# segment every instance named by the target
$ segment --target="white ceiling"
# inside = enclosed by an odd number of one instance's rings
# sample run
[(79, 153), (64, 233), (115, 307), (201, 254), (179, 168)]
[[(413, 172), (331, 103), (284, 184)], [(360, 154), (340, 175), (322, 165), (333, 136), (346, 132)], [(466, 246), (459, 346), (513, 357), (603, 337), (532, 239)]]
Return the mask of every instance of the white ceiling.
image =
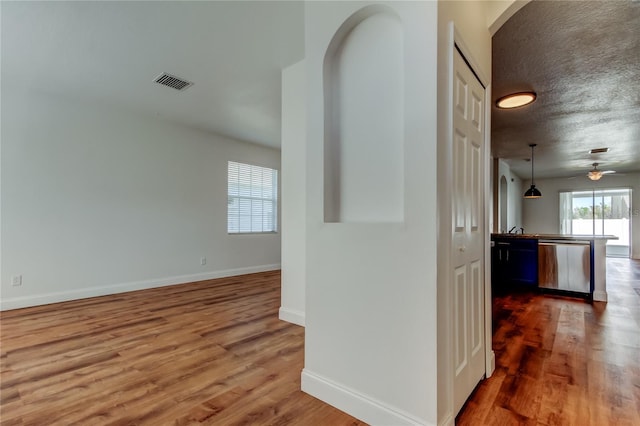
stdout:
[[(2, 83), (88, 101), (110, 104), (116, 107), (154, 115), (200, 129), (278, 148), (280, 144), (281, 69), (302, 59), (304, 55), (304, 5), (300, 2), (250, 1), (169, 1), (96, 2), (90, 1), (50, 2), (2, 2)], [(196, 83), (182, 92), (156, 84), (152, 81), (163, 71)]]
[[(517, 12), (493, 37), (493, 101), (506, 94), (526, 90), (535, 90), (539, 96), (534, 104), (514, 110), (499, 110), (494, 106), (492, 113), (492, 151), (494, 158), (503, 158), (520, 177), (529, 179), (531, 171), (529, 144), (535, 143), (535, 177), (584, 176), (594, 162), (601, 163), (600, 169), (622, 172), (640, 171), (640, 1), (618, 0), (614, 1), (532, 1)], [(610, 152), (591, 156), (588, 149), (610, 147)]]
[[(27, 90), (40, 91), (157, 116), (196, 128), (278, 148), (280, 144), (280, 70), (304, 58), (304, 4), (298, 1), (252, 1), (12, 2), (2, 1), (2, 85), (23, 86)], [(515, 111), (492, 111), (492, 150), (494, 157), (505, 159), (520, 177), (530, 177), (529, 143), (536, 143), (536, 177), (568, 176), (586, 173), (593, 161), (602, 162), (602, 168), (621, 172), (640, 169), (640, 1), (623, 0), (602, 2), (533, 1), (524, 7), (494, 35), (493, 99), (514, 90), (533, 88), (539, 96), (535, 104)], [(182, 93), (152, 82), (163, 71), (196, 83)], [(600, 156), (589, 156), (587, 149), (609, 146), (612, 151)]]

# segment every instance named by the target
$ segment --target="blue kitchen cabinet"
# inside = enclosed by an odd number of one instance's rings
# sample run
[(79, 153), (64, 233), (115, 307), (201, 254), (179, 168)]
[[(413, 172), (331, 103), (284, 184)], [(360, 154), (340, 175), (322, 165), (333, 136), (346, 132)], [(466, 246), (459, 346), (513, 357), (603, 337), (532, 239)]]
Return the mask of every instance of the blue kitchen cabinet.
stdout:
[(525, 289), (535, 289), (538, 285), (538, 239), (506, 237), (508, 238), (500, 238), (498, 237), (493, 239), (492, 250), (492, 287), (494, 292), (499, 293)]

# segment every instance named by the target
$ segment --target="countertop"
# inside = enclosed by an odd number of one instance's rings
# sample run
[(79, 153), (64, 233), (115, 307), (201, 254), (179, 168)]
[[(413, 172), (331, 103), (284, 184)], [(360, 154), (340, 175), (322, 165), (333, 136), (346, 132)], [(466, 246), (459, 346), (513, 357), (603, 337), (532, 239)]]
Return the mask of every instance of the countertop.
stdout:
[(492, 233), (491, 236), (492, 240), (498, 238), (532, 239), (543, 240), (565, 240), (569, 241), (574, 240), (617, 240), (619, 237), (612, 235), (587, 235), (565, 234), (526, 234)]

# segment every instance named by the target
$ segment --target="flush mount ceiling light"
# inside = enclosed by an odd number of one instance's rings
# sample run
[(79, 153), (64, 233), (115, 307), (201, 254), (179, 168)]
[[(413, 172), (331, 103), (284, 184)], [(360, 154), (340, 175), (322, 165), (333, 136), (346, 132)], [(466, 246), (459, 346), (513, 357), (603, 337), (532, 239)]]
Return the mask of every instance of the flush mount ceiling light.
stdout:
[(538, 198), (542, 197), (541, 192), (535, 187), (534, 180), (534, 148), (537, 144), (530, 144), (532, 154), (531, 155), (531, 186), (524, 194), (524, 198)]
[(496, 106), (501, 109), (509, 109), (521, 107), (530, 104), (536, 100), (536, 92), (520, 92), (518, 93), (510, 94), (502, 97), (496, 101)]

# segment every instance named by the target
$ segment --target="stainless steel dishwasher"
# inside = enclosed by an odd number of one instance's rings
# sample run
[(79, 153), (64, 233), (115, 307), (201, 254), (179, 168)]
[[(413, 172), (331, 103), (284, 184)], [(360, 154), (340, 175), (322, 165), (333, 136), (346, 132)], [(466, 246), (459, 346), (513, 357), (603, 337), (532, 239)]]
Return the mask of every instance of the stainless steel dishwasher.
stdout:
[(592, 262), (590, 241), (570, 240), (539, 240), (538, 251), (538, 284), (540, 288), (569, 292), (592, 294), (593, 290), (591, 279)]

